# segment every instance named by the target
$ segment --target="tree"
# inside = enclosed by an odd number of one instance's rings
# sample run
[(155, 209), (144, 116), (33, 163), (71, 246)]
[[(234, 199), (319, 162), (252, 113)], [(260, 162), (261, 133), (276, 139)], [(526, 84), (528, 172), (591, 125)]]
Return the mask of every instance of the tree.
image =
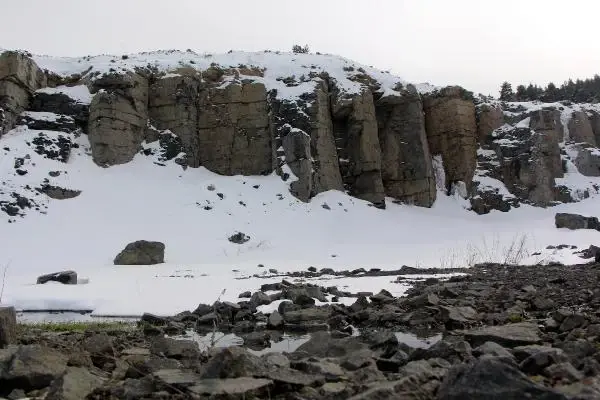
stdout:
[(559, 98), (559, 91), (557, 87), (556, 87), (554, 83), (550, 82), (547, 86), (542, 97), (542, 100), (546, 102), (554, 102), (558, 100)]
[(513, 101), (514, 99), (514, 94), (512, 89), (512, 85), (508, 82), (506, 81), (502, 83), (500, 91), (500, 100), (503, 101)]
[(516, 96), (516, 100), (519, 101), (525, 101), (529, 100), (527, 98), (526, 88), (524, 85), (521, 85), (517, 86)]
[(308, 45), (306, 45), (303, 47), (297, 44), (294, 44), (292, 48), (292, 52), (296, 54), (305, 54), (309, 53), (309, 49)]

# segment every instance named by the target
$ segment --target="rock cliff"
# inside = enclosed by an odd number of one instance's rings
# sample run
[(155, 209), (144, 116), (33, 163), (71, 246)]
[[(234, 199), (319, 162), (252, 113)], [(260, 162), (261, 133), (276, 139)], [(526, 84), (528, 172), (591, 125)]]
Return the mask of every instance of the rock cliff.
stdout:
[[(571, 174), (600, 177), (600, 106), (529, 103), (502, 103), (474, 97), (472, 93), (460, 87), (435, 88), (427, 85), (414, 86), (383, 72), (335, 56), (270, 53), (235, 53), (218, 56), (176, 52), (156, 52), (118, 58), (108, 56), (73, 59), (56, 59), (9, 51), (0, 54), (0, 137), (19, 125), (27, 125), (29, 129), (87, 135), (94, 162), (102, 168), (122, 164), (148, 153), (147, 143), (157, 142), (161, 148), (161, 162), (173, 160), (184, 168), (204, 167), (221, 175), (280, 175), (294, 196), (305, 202), (324, 191), (340, 190), (385, 209), (387, 200), (431, 208), (438, 196), (456, 194), (469, 199), (474, 212), (507, 211), (524, 203), (545, 207), (586, 197), (599, 190), (591, 181), (578, 188), (569, 183)], [(65, 135), (60, 143), (72, 143)]]

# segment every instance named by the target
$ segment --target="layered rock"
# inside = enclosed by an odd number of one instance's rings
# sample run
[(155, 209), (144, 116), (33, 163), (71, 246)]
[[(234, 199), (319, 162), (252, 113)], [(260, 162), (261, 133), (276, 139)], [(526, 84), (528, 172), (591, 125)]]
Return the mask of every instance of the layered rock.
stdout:
[(589, 119), (588, 118), (586, 113), (582, 111), (576, 111), (572, 113), (571, 118), (568, 123), (569, 139), (577, 143), (586, 143), (593, 146), (596, 146), (596, 141), (593, 129)]
[(592, 129), (596, 143), (600, 145), (600, 113), (596, 111), (590, 111), (588, 115), (589, 119)]
[(198, 126), (198, 104), (202, 87), (199, 77), (193, 75), (187, 76), (181, 75), (171, 76), (158, 78), (150, 87), (148, 112), (152, 125), (160, 130), (169, 130), (180, 138), (183, 145), (183, 150), (187, 155), (187, 164), (192, 167), (198, 167), (200, 163), (200, 156)]
[(421, 98), (412, 86), (407, 90), (403, 91), (402, 96), (387, 96), (377, 100), (376, 107), (380, 142), (382, 154), (382, 178), (386, 195), (407, 203), (426, 207), (430, 207), (436, 199), (436, 188), (431, 156), (428, 144)]
[(48, 112), (60, 115), (64, 115), (72, 117), (75, 122), (82, 130), (87, 131), (89, 116), (89, 105), (81, 103), (63, 93), (52, 93), (36, 92), (33, 96), (29, 110), (37, 112)]
[(477, 159), (477, 129), (474, 103), (465, 90), (459, 87), (448, 87), (438, 91), (424, 96), (425, 122), (430, 151), (432, 155), (441, 155), (446, 176), (446, 184), (448, 191), (456, 182), (464, 182), (469, 189), (475, 171)]
[(313, 92), (306, 93), (298, 100), (294, 101), (276, 98), (276, 92), (271, 95), (269, 100), (271, 109), (273, 136), (276, 142), (276, 148), (283, 149), (281, 164), (286, 164), (297, 178), (291, 185), (291, 190), (296, 197), (306, 201), (318, 193), (329, 190), (343, 190), (343, 187), (333, 133), (333, 125), (330, 110), (328, 86), (326, 80), (317, 77)]
[(46, 86), (47, 82), (45, 74), (36, 64), (33, 60), (23, 53), (12, 51), (8, 51), (0, 54), (0, 137), (15, 126), (19, 114), (28, 108), (34, 91)]
[(485, 143), (489, 141), (492, 132), (504, 124), (504, 114), (502, 108), (498, 106), (487, 104), (482, 104), (476, 109), (477, 125), (477, 135), (479, 143)]
[(130, 72), (125, 74), (106, 74), (92, 83), (92, 93), (96, 93), (90, 105), (90, 116), (88, 130), (93, 159), (98, 165), (105, 166), (127, 163), (132, 160), (135, 155), (139, 150), (145, 134), (148, 118), (148, 79), (139, 74)]
[(578, 170), (582, 175), (595, 177), (600, 176), (600, 149), (584, 144), (578, 144), (574, 146), (577, 151), (577, 155), (573, 161)]
[(200, 164), (212, 171), (225, 175), (263, 175), (271, 173), (274, 169), (272, 153), (272, 143), (269, 125), (269, 111), (267, 101), (267, 93), (263, 83), (247, 82), (242, 83), (230, 83), (225, 86), (212, 87), (202, 92), (199, 104), (198, 131), (198, 156)]
[(369, 201), (379, 207), (385, 207), (385, 193), (381, 173), (381, 151), (378, 136), (378, 127), (372, 93), (368, 90), (364, 90), (359, 94), (350, 96), (337, 92), (332, 99), (332, 114), (334, 130), (340, 163), (340, 170), (344, 184), (350, 195)]

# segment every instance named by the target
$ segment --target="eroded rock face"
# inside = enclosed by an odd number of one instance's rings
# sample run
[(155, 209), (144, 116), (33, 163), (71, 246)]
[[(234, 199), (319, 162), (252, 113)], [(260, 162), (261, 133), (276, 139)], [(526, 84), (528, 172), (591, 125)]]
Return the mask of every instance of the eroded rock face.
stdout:
[(568, 127), (570, 139), (577, 143), (587, 143), (593, 146), (597, 145), (593, 129), (589, 119), (588, 118), (586, 113), (582, 111), (576, 111), (572, 113), (571, 118), (568, 123)]
[(187, 164), (192, 167), (200, 166), (198, 124), (198, 104), (200, 97), (201, 83), (196, 76), (168, 76), (159, 79), (150, 86), (149, 104), (148, 111), (151, 122), (159, 130), (169, 130), (180, 138), (187, 156)]
[(491, 138), (491, 133), (496, 129), (500, 127), (504, 124), (504, 116), (503, 111), (500, 107), (496, 107), (488, 104), (483, 104), (476, 109), (477, 122), (477, 135), (479, 143), (487, 143)]
[(588, 146), (584, 144), (576, 144), (577, 153), (577, 157), (573, 161), (577, 168), (580, 173), (586, 176), (600, 176), (600, 149), (593, 147)]
[(436, 189), (431, 156), (428, 145), (421, 99), (416, 90), (408, 91), (403, 92), (402, 96), (388, 96), (379, 100), (376, 105), (379, 133), (379, 140), (382, 151), (382, 178), (386, 195), (407, 203), (428, 207), (432, 205), (436, 197)]
[(590, 111), (588, 115), (589, 120), (594, 134), (595, 140), (597, 144), (600, 144), (600, 113), (599, 113), (595, 111)]
[(441, 155), (446, 175), (446, 183), (448, 191), (454, 183), (461, 181), (465, 183), (468, 189), (471, 185), (477, 161), (476, 151), (477, 147), (477, 129), (475, 115), (475, 107), (473, 101), (466, 96), (464, 89), (457, 87), (448, 87), (437, 92), (424, 96), (424, 103), (426, 128), (430, 151), (432, 155)]
[(332, 102), (332, 114), (337, 148), (340, 161), (340, 170), (344, 184), (351, 195), (371, 202), (377, 206), (385, 207), (385, 192), (381, 175), (381, 151), (378, 136), (378, 128), (373, 97), (370, 91), (365, 90), (361, 93), (350, 97), (335, 92)]
[(266, 175), (273, 171), (271, 134), (269, 128), (269, 120), (266, 89), (262, 83), (232, 83), (224, 87), (212, 87), (203, 92), (199, 105), (198, 132), (199, 158), (200, 164), (212, 171), (225, 175)]
[(148, 82), (146, 78), (136, 73), (128, 73), (126, 74), (110, 74), (102, 77), (92, 83), (92, 92), (96, 92), (90, 105), (90, 116), (88, 130), (93, 159), (98, 165), (107, 166), (126, 163), (132, 160), (135, 155), (139, 150), (145, 134), (148, 118)]
[(47, 83), (46, 76), (33, 60), (23, 53), (12, 51), (6, 51), (0, 55), (0, 136), (14, 127), (19, 114), (28, 108), (31, 98), (32, 93), (36, 90), (46, 86)]

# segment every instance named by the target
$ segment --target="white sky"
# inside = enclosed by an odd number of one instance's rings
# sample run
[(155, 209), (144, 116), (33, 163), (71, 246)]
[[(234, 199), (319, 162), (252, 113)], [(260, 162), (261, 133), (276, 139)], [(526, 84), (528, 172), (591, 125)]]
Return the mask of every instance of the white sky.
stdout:
[(0, 48), (28, 50), (38, 54), (76, 56), (110, 53), (117, 54), (162, 49), (192, 49), (198, 52), (225, 52), (229, 49), (255, 51), (267, 49), (288, 51), (294, 43), (308, 44), (312, 51), (336, 54), (392, 72), (407, 80), (441, 85), (459, 84), (473, 91), (496, 95), (503, 79), (515, 84), (533, 82), (544, 86), (549, 80), (559, 84), (570, 78), (586, 78), (600, 72), (600, 47), (596, 34), (600, 12), (600, 1), (594, 0), (391, 0), (224, 0), (4, 0), (0, 12)]

